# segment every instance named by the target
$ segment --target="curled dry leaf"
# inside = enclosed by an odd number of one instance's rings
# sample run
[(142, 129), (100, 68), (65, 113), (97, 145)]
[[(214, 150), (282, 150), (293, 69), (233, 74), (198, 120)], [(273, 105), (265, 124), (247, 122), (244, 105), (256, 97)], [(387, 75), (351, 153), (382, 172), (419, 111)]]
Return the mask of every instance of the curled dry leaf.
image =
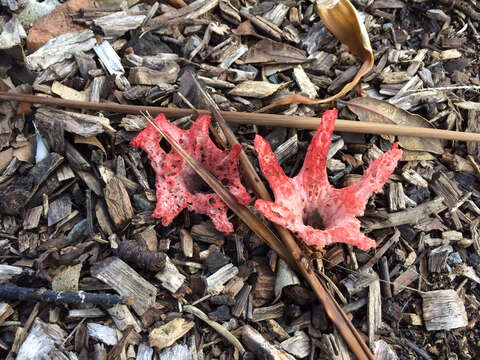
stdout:
[(317, 0), (317, 11), (321, 19), (325, 25), (335, 36), (340, 41), (349, 47), (350, 51), (362, 60), (362, 65), (351, 82), (347, 83), (338, 93), (328, 98), (317, 100), (298, 94), (287, 96), (257, 111), (262, 112), (283, 105), (294, 103), (300, 103), (310, 105), (330, 102), (344, 95), (354, 88), (361, 78), (372, 69), (374, 62), (374, 58), (369, 38), (365, 27), (353, 5), (347, 0), (340, 0), (331, 8), (327, 5), (332, 5), (335, 1), (324, 0), (320, 1)]
[(307, 59), (305, 55), (305, 52), (297, 48), (284, 43), (277, 42), (267, 38), (263, 38), (252, 46), (248, 50), (244, 57), (244, 63), (249, 64), (251, 63), (276, 64), (280, 63), (285, 64), (299, 64), (304, 63)]
[(251, 97), (258, 98), (263, 98), (271, 95), (277, 91), (283, 85), (279, 84), (275, 84), (264, 81), (244, 81), (233, 88), (229, 93), (230, 95), (239, 96)]
[[(424, 128), (434, 128), (426, 119), (419, 115), (411, 113), (387, 102), (372, 98), (362, 97), (353, 99), (347, 103), (349, 109), (357, 115), (361, 121), (401, 125), (402, 126), (412, 126)], [(439, 139), (424, 138), (413, 136), (398, 136), (398, 141), (400, 146), (405, 149), (413, 151), (424, 151), (436, 154), (441, 154), (444, 152), (443, 141)]]

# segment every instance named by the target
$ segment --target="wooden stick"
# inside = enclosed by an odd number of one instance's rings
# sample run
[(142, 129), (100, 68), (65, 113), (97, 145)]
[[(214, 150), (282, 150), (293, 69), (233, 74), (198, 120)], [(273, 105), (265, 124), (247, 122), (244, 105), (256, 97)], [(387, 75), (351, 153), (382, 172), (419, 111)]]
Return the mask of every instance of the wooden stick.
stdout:
[[(6, 100), (83, 109), (120, 113), (137, 113), (146, 112), (155, 115), (162, 113), (169, 117), (180, 117), (192, 114), (196, 111), (189, 109), (156, 107), (152, 106), (142, 106), (108, 103), (97, 103), (69, 100), (31, 95), (0, 92), (0, 100)], [(335, 130), (338, 131), (358, 133), (377, 134), (399, 135), (462, 141), (480, 141), (480, 133), (474, 133), (445, 130), (388, 124), (337, 119), (335, 125)], [(287, 127), (315, 130), (322, 119), (313, 117), (301, 117), (284, 115), (221, 111), (221, 114), (228, 123)], [(196, 110), (200, 114), (209, 114), (209, 110)]]
[(88, 303), (107, 307), (111, 307), (117, 304), (122, 304), (131, 303), (131, 300), (121, 296), (110, 294), (103, 294), (89, 293), (81, 291), (77, 292), (62, 292), (45, 289), (29, 288), (20, 287), (12, 285), (0, 285), (0, 298), (4, 299), (24, 301), (36, 301), (60, 304), (79, 304)]

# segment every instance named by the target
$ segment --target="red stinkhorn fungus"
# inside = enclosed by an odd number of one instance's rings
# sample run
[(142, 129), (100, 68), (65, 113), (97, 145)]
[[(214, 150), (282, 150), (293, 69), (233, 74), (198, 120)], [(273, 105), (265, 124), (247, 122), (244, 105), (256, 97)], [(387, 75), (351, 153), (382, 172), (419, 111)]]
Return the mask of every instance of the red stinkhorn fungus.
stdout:
[[(152, 217), (162, 219), (162, 225), (167, 226), (185, 208), (192, 211), (209, 216), (217, 230), (227, 233), (233, 232), (233, 226), (227, 219), (227, 206), (214, 192), (208, 192), (207, 186), (203, 181), (173, 148), (167, 154), (159, 144), (159, 133), (151, 124), (147, 124), (146, 128), (130, 142), (130, 146), (142, 148), (147, 153), (156, 176), (156, 189), (157, 203)], [(206, 115), (199, 116), (188, 130), (183, 130), (173, 125), (161, 114), (154, 119), (155, 124), (177, 142), (187, 153), (198, 161), (220, 181), (224, 184), (240, 203), (246, 205), (252, 200), (241, 182), (237, 164), (237, 160), (241, 150), (241, 145), (234, 145), (230, 150), (225, 152), (216, 147), (208, 135), (208, 129), (210, 122), (210, 117)]]
[[(276, 159), (268, 143), (261, 136), (256, 136), (254, 144), (257, 151), (261, 169), (271, 188), (275, 197), (275, 203), (259, 199), (255, 203), (255, 207), (268, 219), (290, 230), (307, 245), (322, 247), (337, 242), (341, 242), (354, 245), (361, 249), (366, 250), (377, 246), (376, 242), (363, 234), (360, 230), (360, 221), (355, 217), (363, 215), (368, 198), (375, 192), (380, 190), (396, 167), (397, 163), (402, 156), (402, 152), (394, 142), (392, 148), (374, 161), (365, 172), (362, 178), (358, 181), (345, 188), (335, 189), (329, 183), (326, 170), (327, 156), (338, 110), (334, 109), (325, 112), (322, 117), (322, 121), (313, 138), (306, 155), (302, 169), (296, 177), (290, 178), (286, 176)], [(319, 229), (305, 224), (318, 213), (323, 223), (324, 229)]]

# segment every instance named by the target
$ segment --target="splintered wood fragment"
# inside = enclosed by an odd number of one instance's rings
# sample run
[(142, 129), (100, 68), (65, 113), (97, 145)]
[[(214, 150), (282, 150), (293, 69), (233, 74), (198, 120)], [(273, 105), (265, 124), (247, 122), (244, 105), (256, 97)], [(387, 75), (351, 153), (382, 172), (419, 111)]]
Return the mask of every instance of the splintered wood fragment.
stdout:
[(122, 182), (118, 177), (114, 177), (106, 184), (104, 192), (105, 196), (105, 200), (107, 205), (110, 216), (115, 225), (118, 230), (122, 230), (126, 225), (130, 221), (134, 215), (133, 207), (132, 207), (129, 196), (125, 187)]
[(40, 48), (26, 58), (29, 68), (36, 70), (43, 70), (54, 64), (58, 63), (66, 59), (72, 58), (75, 53), (90, 50), (94, 47), (97, 41), (92, 30), (86, 29), (79, 31), (60, 35), (51, 39)]
[(207, 291), (211, 292), (224, 284), (233, 277), (238, 274), (238, 268), (234, 266), (234, 265), (230, 263), (225, 265), (218, 270), (207, 278)]
[(305, 332), (301, 331), (297, 331), (293, 336), (285, 340), (280, 344), (281, 348), (297, 358), (302, 359), (306, 357), (310, 354), (311, 350), (311, 345), (309, 336)]
[(75, 169), (80, 170), (88, 170), (92, 167), (89, 163), (83, 156), (70, 142), (66, 141), (65, 142), (65, 156), (70, 166), (71, 166)]
[(378, 275), (374, 272), (372, 268), (368, 268), (358, 272), (352, 273), (340, 282), (341, 286), (344, 287), (348, 294), (351, 296), (359, 292), (365, 288), (378, 279)]
[(414, 170), (413, 169), (409, 169), (402, 172), (402, 176), (406, 181), (415, 186), (428, 187), (428, 182), (419, 174)]
[(218, 231), (209, 223), (203, 222), (203, 223), (192, 226), (191, 232), (191, 236), (196, 240), (201, 241), (207, 243), (214, 244), (220, 247), (224, 244), (225, 240), (224, 234)]
[(412, 265), (393, 281), (393, 294), (396, 295), (403, 291), (405, 288), (409, 286), (409, 284), (418, 279), (419, 275), (416, 269), (416, 265)]
[(89, 98), (89, 102), (100, 103), (100, 98), (103, 88), (105, 81), (105, 76), (98, 76), (94, 78), (92, 82), (90, 94)]
[(147, 343), (143, 343), (143, 342), (139, 344), (135, 360), (152, 360), (154, 351), (152, 347), (150, 347)]
[(142, 277), (133, 269), (127, 264), (117, 257), (110, 257), (95, 266), (91, 271), (92, 276), (102, 281), (117, 291), (120, 295), (133, 298), (135, 302), (132, 306), (135, 311), (138, 315), (142, 316), (154, 302), (157, 294), (156, 288)]
[(243, 315), (241, 314), (244, 314), (246, 310), (248, 300), (252, 287), (251, 285), (245, 285), (236, 297), (236, 300), (231, 312), (234, 317), (239, 317)]
[(110, 38), (114, 38), (119, 37), (126, 33), (129, 30), (135, 29), (141, 25), (145, 18), (145, 15), (131, 15), (124, 11), (120, 11), (108, 15), (97, 18), (93, 21), (95, 25), (101, 28), (105, 37)]
[(152, 69), (145, 67), (135, 67), (130, 70), (129, 76), (129, 80), (132, 84), (141, 85), (156, 85), (160, 83), (166, 83), (168, 84), (173, 83), (177, 80), (177, 76), (180, 70), (179, 66), (174, 62), (169, 62), (162, 71)]
[(402, 183), (392, 182), (389, 187), (388, 197), (389, 201), (389, 208), (391, 212), (395, 211), (402, 210), (406, 208), (405, 196)]
[(277, 267), (275, 281), (275, 285), (274, 289), (275, 297), (278, 297), (281, 293), (283, 288), (287, 286), (295, 285), (299, 285), (300, 281), (295, 273), (282, 258), (277, 263)]
[(99, 199), (96, 201), (95, 208), (95, 212), (96, 218), (101, 230), (105, 233), (106, 236), (110, 236), (114, 231), (111, 222), (106, 205), (103, 199)]
[(0, 284), (8, 282), (15, 277), (20, 275), (23, 273), (23, 269), (21, 267), (9, 265), (4, 265), (0, 264)]
[(52, 290), (57, 291), (78, 291), (78, 285), (82, 264), (80, 264), (65, 267), (58, 273), (53, 277), (52, 284)]
[(298, 150), (298, 137), (296, 133), (295, 135), (291, 137), (286, 141), (277, 147), (277, 148), (274, 153), (278, 161), (280, 165), (293, 156), (297, 154)]
[(222, 69), (227, 69), (244, 54), (248, 51), (248, 47), (247, 46), (242, 44), (238, 44), (236, 47), (232, 47), (232, 49), (225, 54), (222, 58), (222, 60), (219, 66)]
[(414, 313), (403, 313), (403, 315), (402, 319), (407, 322), (411, 325), (418, 326), (422, 326), (422, 321), (421, 317)]
[(261, 321), (270, 319), (274, 319), (282, 317), (284, 313), (285, 305), (280, 302), (276, 304), (271, 306), (270, 306), (259, 308), (255, 308), (253, 311), (252, 321), (258, 322)]
[(158, 249), (158, 242), (157, 233), (153, 225), (146, 228), (146, 229), (139, 233), (135, 234), (134, 238), (141, 244), (146, 246), (150, 251), (157, 251)]
[(467, 326), (468, 320), (463, 301), (460, 298), (455, 290), (451, 289), (447, 290), (440, 290), (430, 291), (422, 294), (423, 304), (423, 317), (427, 331), (449, 330)]
[(57, 171), (56, 173), (57, 175), (58, 181), (62, 182), (63, 181), (71, 179), (75, 177), (75, 175), (73, 171), (69, 166), (64, 164), (65, 165), (60, 166)]
[(42, 213), (43, 210), (43, 206), (36, 206), (38, 207), (31, 208), (27, 210), (23, 223), (23, 228), (26, 230), (34, 229), (38, 226)]
[(293, 69), (293, 76), (296, 82), (302, 93), (305, 93), (308, 97), (312, 98), (316, 98), (318, 96), (317, 91), (315, 87), (301, 65), (296, 65)]
[(398, 357), (390, 345), (383, 340), (379, 340), (375, 342), (374, 347), (374, 353), (377, 360), (398, 360)]
[(264, 14), (264, 18), (269, 21), (278, 26), (280, 26), (285, 19), (286, 16), (290, 9), (290, 7), (282, 3), (277, 3), (271, 10)]
[(180, 243), (181, 245), (182, 251), (184, 255), (185, 256), (190, 258), (193, 257), (193, 241), (192, 237), (188, 231), (182, 228), (179, 232)]
[(258, 98), (264, 98), (271, 95), (277, 91), (282, 85), (270, 83), (266, 81), (246, 81), (237, 85), (236, 87), (229, 91), (229, 94), (235, 96), (240, 96)]
[(20, 347), (17, 354), (16, 359), (21, 360), (39, 360), (50, 357), (49, 354), (58, 353), (58, 354), (63, 353), (61, 350), (61, 346), (67, 334), (61, 327), (56, 324), (51, 324), (45, 323), (39, 319), (36, 319), (30, 331)]
[(266, 258), (255, 257), (252, 260), (256, 270), (256, 277), (253, 292), (253, 305), (257, 307), (265, 304), (273, 300), (275, 296), (274, 292), (275, 282), (275, 275), (271, 269)]
[(242, 278), (235, 276), (232, 279), (227, 282), (224, 288), (223, 293), (224, 294), (230, 296), (234, 298), (241, 291), (244, 286), (245, 281)]
[(2, 325), (9, 316), (13, 314), (13, 309), (10, 304), (6, 303), (0, 303), (0, 325)]
[(159, 360), (189, 360), (193, 358), (194, 358), (192, 353), (189, 348), (186, 344), (177, 343), (172, 346), (165, 349), (159, 354), (158, 359)]
[(112, 318), (117, 328), (121, 331), (125, 330), (129, 326), (133, 326), (135, 331), (139, 334), (142, 330), (139, 323), (135, 318), (126, 305), (119, 304), (107, 309), (108, 313)]
[(174, 264), (173, 264), (168, 256), (166, 256), (164, 269), (156, 274), (155, 277), (161, 281), (161, 285), (172, 293), (174, 293), (180, 289), (186, 279), (185, 276), (180, 273)]
[(409, 75), (407, 71), (400, 71), (396, 72), (382, 72), (378, 77), (383, 83), (388, 84), (396, 84), (405, 82), (409, 80), (410, 80), (411, 76)]
[(93, 48), (98, 57), (109, 73), (111, 75), (123, 75), (125, 72), (120, 58), (108, 41), (104, 40), (100, 45), (97, 45)]
[(88, 101), (89, 97), (88, 90), (86, 91), (78, 91), (63, 84), (57, 81), (54, 81), (51, 87), (51, 92), (63, 98), (69, 100), (84, 101)]
[(452, 230), (450, 231), (446, 231), (442, 232), (442, 238), (446, 243), (457, 242), (462, 240), (463, 239), (463, 235), (461, 232)]
[[(130, 339), (134, 334), (139, 335), (134, 332), (133, 326), (128, 326), (123, 333), (121, 339), (114, 345), (112, 349), (108, 352), (106, 360), (116, 360), (122, 357), (123, 354), (125, 354), (125, 348)], [(129, 358), (130, 357), (128, 353), (126, 354)]]
[(402, 211), (389, 214), (386, 217), (386, 219), (372, 223), (366, 224), (366, 228), (369, 230), (374, 230), (397, 226), (401, 225), (412, 224), (416, 224), (422, 219), (426, 218), (431, 214), (444, 208), (443, 201), (445, 200), (441, 197), (438, 197), (432, 200), (421, 204), (414, 208), (409, 209)]
[(107, 345), (114, 345), (118, 343), (117, 333), (114, 328), (97, 323), (87, 323), (87, 327), (88, 331), (90, 337), (103, 343)]
[(449, 254), (453, 252), (453, 249), (451, 245), (444, 245), (431, 250), (428, 255), (428, 268), (430, 272), (434, 272), (438, 273), (442, 272), (445, 267), (447, 258)]
[(103, 317), (106, 315), (104, 311), (98, 308), (94, 307), (90, 308), (84, 309), (73, 309), (69, 310), (67, 317), (68, 319), (73, 320), (80, 320), (83, 318), (96, 318)]
[(460, 190), (458, 182), (453, 178), (449, 178), (446, 174), (442, 172), (438, 176), (430, 185), (434, 193), (439, 196), (443, 197), (446, 205), (453, 208), (457, 203), (462, 196), (464, 192)]
[(278, 340), (283, 341), (289, 338), (290, 338), (290, 336), (281, 326), (278, 322), (270, 318), (267, 322), (270, 330), (271, 331), (273, 332)]
[(327, 359), (342, 360), (353, 360), (344, 341), (335, 330), (333, 334), (324, 334), (321, 339), (322, 350), (322, 354), (324, 354)]
[(387, 257), (383, 256), (381, 259), (380, 264), (380, 274), (382, 281), (381, 285), (383, 296), (387, 299), (392, 297), (391, 283), (390, 279), (390, 275)]
[(293, 360), (294, 358), (283, 350), (279, 349), (266, 340), (261, 334), (250, 326), (246, 325), (242, 327), (242, 342), (246, 348), (255, 354), (259, 359), (276, 360)]
[(37, 110), (35, 116), (39, 121), (50, 122), (53, 120), (62, 122), (64, 130), (73, 134), (85, 137), (94, 136), (104, 132), (104, 131), (115, 132), (115, 131), (110, 125), (108, 118), (98, 116), (66, 111), (48, 107), (42, 107)]
[(282, 36), (282, 32), (279, 27), (265, 19), (259, 16), (256, 16), (250, 13), (249, 9), (245, 8), (241, 8), (240, 13), (243, 17), (247, 19), (258, 28), (263, 32), (269, 35), (275, 39), (275, 40), (280, 41)]
[(194, 327), (195, 323), (194, 321), (189, 321), (183, 318), (176, 318), (165, 324), (152, 330), (149, 335), (149, 345), (159, 351), (169, 346), (173, 345), (176, 341), (187, 333)]
[(70, 215), (72, 206), (71, 198), (67, 195), (65, 195), (55, 200), (49, 204), (48, 217), (48, 227), (56, 224), (63, 219)]
[(480, 278), (477, 274), (476, 271), (473, 267), (469, 266), (466, 264), (462, 263), (454, 267), (454, 273), (460, 275), (464, 276), (480, 285)]
[(368, 318), (368, 335), (370, 347), (374, 348), (375, 339), (375, 335), (376, 331), (380, 329), (382, 322), (382, 305), (380, 287), (380, 282), (378, 278), (369, 285), (368, 300), (368, 312), (367, 310)]
[(92, 172), (88, 171), (79, 170), (75, 170), (76, 175), (86, 184), (88, 188), (92, 190), (97, 196), (102, 197), (103, 195), (103, 186), (98, 179), (94, 176)]

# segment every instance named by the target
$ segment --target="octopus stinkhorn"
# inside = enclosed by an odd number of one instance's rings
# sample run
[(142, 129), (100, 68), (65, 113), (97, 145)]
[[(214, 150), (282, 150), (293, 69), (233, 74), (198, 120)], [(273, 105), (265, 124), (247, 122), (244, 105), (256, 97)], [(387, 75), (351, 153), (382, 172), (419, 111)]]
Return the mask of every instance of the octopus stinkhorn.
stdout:
[[(343, 189), (337, 189), (331, 186), (328, 180), (326, 168), (328, 151), (337, 115), (337, 109), (327, 111), (323, 114), (321, 123), (313, 138), (306, 155), (303, 166), (297, 176), (291, 178), (286, 176), (276, 159), (268, 143), (260, 136), (256, 136), (254, 142), (262, 172), (269, 183), (275, 197), (275, 202), (266, 201), (261, 199), (256, 200), (255, 207), (269, 220), (290, 230), (307, 245), (322, 248), (327, 245), (335, 242), (352, 244), (361, 249), (366, 250), (377, 246), (376, 242), (363, 234), (360, 230), (360, 221), (355, 217), (363, 215), (368, 200), (371, 195), (381, 189), (395, 168), (403, 153), (395, 142), (391, 149), (372, 162), (360, 180)], [(313, 216), (320, 216), (323, 228), (316, 228), (307, 224)]]
[[(164, 151), (160, 145), (158, 131), (149, 123), (145, 129), (130, 142), (131, 146), (142, 148), (147, 153), (156, 176), (156, 190), (157, 204), (152, 216), (156, 218), (160, 218), (163, 226), (168, 226), (177, 215), (185, 208), (192, 211), (209, 216), (217, 230), (221, 231), (227, 234), (233, 232), (233, 226), (227, 218), (227, 206), (202, 180), (175, 150)], [(154, 119), (155, 124), (177, 142), (187, 153), (198, 161), (220, 181), (224, 184), (240, 203), (246, 205), (252, 200), (241, 182), (237, 164), (237, 160), (241, 150), (241, 145), (235, 145), (228, 151), (222, 151), (213, 143), (208, 134), (210, 119), (208, 115), (199, 116), (188, 130), (183, 130), (173, 125), (161, 114)]]

